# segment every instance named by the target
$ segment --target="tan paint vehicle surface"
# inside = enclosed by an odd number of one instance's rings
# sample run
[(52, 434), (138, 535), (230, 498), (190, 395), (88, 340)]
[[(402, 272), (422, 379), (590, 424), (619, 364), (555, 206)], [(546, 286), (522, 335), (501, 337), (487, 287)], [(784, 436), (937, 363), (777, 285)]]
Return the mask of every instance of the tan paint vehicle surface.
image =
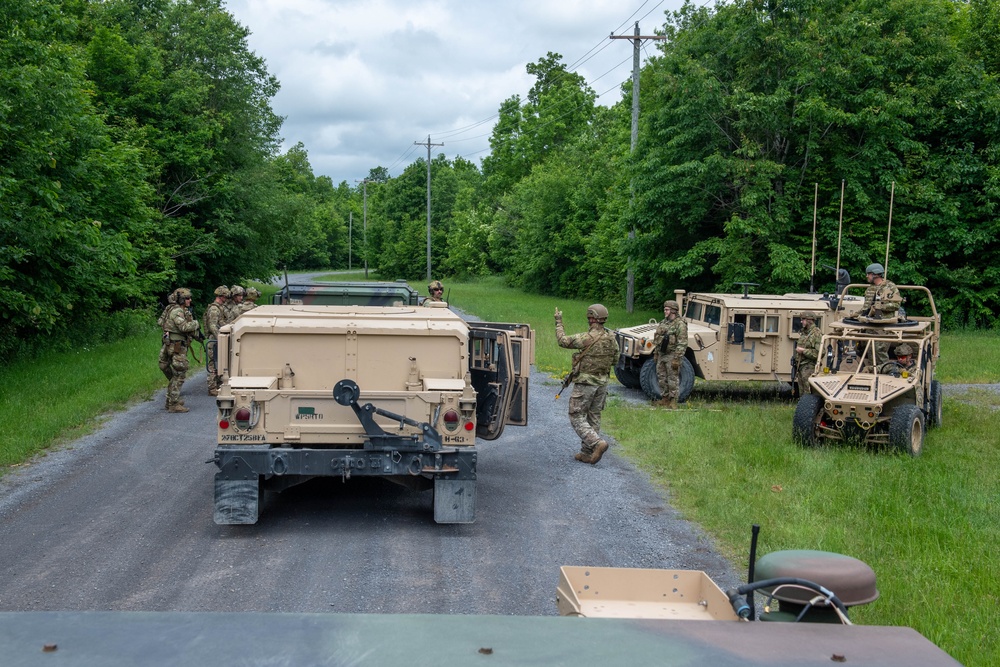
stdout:
[[(811, 392), (799, 399), (793, 422), (793, 438), (801, 444), (814, 445), (824, 442), (859, 442), (866, 445), (899, 449), (915, 456), (921, 454), (926, 428), (941, 425), (943, 394), (941, 384), (934, 376), (939, 353), (940, 321), (931, 292), (926, 287), (899, 285), (898, 290), (906, 303), (918, 307), (904, 316), (887, 320), (871, 320), (862, 317), (848, 318), (832, 323), (831, 330), (822, 340), (819, 363), (809, 381)], [(891, 362), (895, 357), (895, 349), (905, 342), (914, 352), (913, 369), (886, 368), (878, 363), (877, 352), (880, 348)], [(852, 285), (848, 288), (865, 289), (866, 285)]]
[[(814, 293), (809, 294), (759, 295), (747, 293), (687, 293), (683, 290), (674, 290), (688, 326), (688, 348), (681, 366), (680, 400), (685, 400), (693, 389), (695, 377), (713, 381), (792, 381), (792, 359), (801, 330), (800, 311), (811, 311), (816, 313), (816, 326), (826, 333), (831, 322), (859, 311), (864, 299), (854, 296), (846, 297), (838, 305), (836, 295)], [(654, 319), (646, 324), (616, 330), (621, 355), (615, 368), (616, 376), (623, 385), (641, 389), (654, 400), (661, 396), (654, 363), (646, 363), (653, 358), (652, 342), (657, 323)]]
[(221, 330), (218, 344), (219, 368), (224, 380), (218, 399), (215, 499), (216, 524), (256, 523), (262, 490), (279, 491), (317, 476), (335, 476), (347, 481), (354, 476), (381, 476), (418, 490), (433, 489), (435, 520), (441, 523), (467, 523), (475, 520), (476, 438), (496, 439), (506, 425), (526, 425), (528, 380), (534, 352), (533, 333), (526, 324), (467, 323), (441, 303), (441, 307), (280, 305), (260, 306)]

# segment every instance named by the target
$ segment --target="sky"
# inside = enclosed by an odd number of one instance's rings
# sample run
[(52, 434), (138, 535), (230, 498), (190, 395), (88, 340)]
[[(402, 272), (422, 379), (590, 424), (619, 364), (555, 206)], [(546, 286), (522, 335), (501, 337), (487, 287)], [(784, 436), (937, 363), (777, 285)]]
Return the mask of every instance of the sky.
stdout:
[[(524, 69), (550, 52), (561, 54), (563, 63), (583, 76), (599, 96), (598, 103), (609, 106), (621, 99), (621, 83), (631, 79), (633, 48), (631, 40), (610, 40), (609, 35), (632, 35), (637, 20), (642, 35), (651, 35), (665, 23), (665, 12), (678, 10), (682, 0), (224, 0), (227, 10), (250, 31), (249, 48), (266, 61), (268, 71), (280, 81), (281, 89), (272, 101), (273, 110), (284, 118), (282, 151), (302, 141), (314, 173), (331, 177), (335, 186), (345, 180), (352, 187), (375, 167), (385, 167), (393, 177), (418, 158), (426, 158), (430, 138), (432, 158), (443, 152), (450, 159), (460, 156), (477, 164), (489, 153), (489, 139), (501, 102), (516, 94), (524, 100), (535, 79)], [(641, 63), (656, 52), (656, 43), (648, 40), (642, 44)]]

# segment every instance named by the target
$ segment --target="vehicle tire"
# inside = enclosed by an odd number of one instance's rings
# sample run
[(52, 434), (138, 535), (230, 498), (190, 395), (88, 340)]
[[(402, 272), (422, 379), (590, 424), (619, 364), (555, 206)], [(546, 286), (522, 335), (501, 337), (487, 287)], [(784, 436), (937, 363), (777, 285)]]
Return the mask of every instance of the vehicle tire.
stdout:
[[(648, 397), (653, 400), (658, 400), (663, 397), (656, 372), (656, 364), (655, 359), (651, 357), (643, 365), (640, 370), (640, 379), (641, 387)], [(688, 358), (681, 358), (679, 373), (678, 394), (678, 403), (685, 402), (693, 390), (695, 375), (693, 367)]]
[(685, 402), (693, 390), (695, 377), (694, 367), (687, 358), (683, 358), (681, 362), (679, 384), (679, 391), (678, 402), (681, 403)]
[[(620, 359), (618, 364), (614, 365), (614, 372), (615, 376), (622, 385), (628, 388), (633, 389), (641, 388), (639, 370), (625, 365), (624, 360)], [(647, 357), (645, 361), (647, 361), (651, 358)]]
[(656, 372), (656, 362), (655, 358), (651, 357), (640, 367), (640, 385), (645, 394), (652, 400), (658, 400), (662, 398), (662, 394), (660, 389)]
[(934, 427), (940, 427), (942, 424), (942, 415), (943, 393), (942, 386), (938, 380), (932, 380), (930, 390), (930, 395), (928, 403), (927, 424), (929, 428)]
[(890, 419), (889, 430), (889, 446), (905, 451), (914, 457), (921, 455), (925, 432), (924, 414), (916, 405), (908, 404), (899, 407), (894, 411)]
[(794, 442), (804, 446), (816, 446), (819, 439), (816, 432), (817, 419), (823, 407), (824, 401), (822, 397), (816, 394), (805, 394), (799, 398), (794, 415), (792, 433)]

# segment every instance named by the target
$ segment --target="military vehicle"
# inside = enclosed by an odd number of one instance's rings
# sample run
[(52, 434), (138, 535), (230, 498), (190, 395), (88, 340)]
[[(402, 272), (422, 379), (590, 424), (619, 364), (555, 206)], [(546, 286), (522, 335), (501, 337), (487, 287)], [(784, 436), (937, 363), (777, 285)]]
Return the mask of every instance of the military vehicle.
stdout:
[[(676, 298), (688, 327), (688, 348), (681, 362), (678, 401), (685, 401), (693, 390), (695, 377), (713, 381), (774, 381), (792, 383), (794, 350), (801, 331), (800, 311), (816, 312), (816, 326), (825, 332), (835, 318), (856, 312), (864, 302), (862, 298), (853, 296), (840, 299), (837, 294), (817, 293), (770, 295), (751, 294), (748, 289), (755, 284), (741, 283), (742, 293), (687, 293), (683, 290), (675, 290)], [(662, 398), (653, 360), (653, 341), (657, 320), (615, 331), (621, 353), (614, 370), (619, 382), (629, 388), (641, 388), (652, 400)]]
[(431, 489), (436, 523), (471, 523), (475, 518), (477, 459), (476, 438), (495, 440), (507, 425), (526, 425), (528, 381), (534, 354), (534, 336), (528, 324), (466, 322), (441, 303), (432, 307), (382, 306), (266, 305), (248, 312), (221, 330), (218, 343), (218, 365), (223, 381), (217, 401), (218, 406), (214, 519), (217, 524), (253, 524), (259, 519), (262, 491), (280, 491), (315, 477), (340, 477), (345, 483), (357, 476), (380, 476), (418, 491)]
[(373, 306), (418, 305), (418, 292), (403, 280), (392, 282), (366, 281), (319, 283), (286, 284), (272, 296), (272, 304), (289, 305), (368, 305)]
[[(830, 332), (823, 337), (816, 369), (808, 381), (813, 392), (799, 398), (793, 421), (793, 437), (799, 443), (810, 446), (825, 442), (854, 442), (903, 450), (913, 456), (920, 456), (926, 428), (941, 425), (943, 390), (934, 373), (939, 354), (940, 320), (930, 290), (921, 286), (897, 286), (900, 294), (907, 302), (921, 307), (923, 314), (904, 313), (886, 318), (874, 318), (857, 315), (830, 324)], [(897, 353), (905, 343), (912, 356), (912, 363), (901, 364)], [(866, 285), (851, 285), (848, 287), (865, 289)]]

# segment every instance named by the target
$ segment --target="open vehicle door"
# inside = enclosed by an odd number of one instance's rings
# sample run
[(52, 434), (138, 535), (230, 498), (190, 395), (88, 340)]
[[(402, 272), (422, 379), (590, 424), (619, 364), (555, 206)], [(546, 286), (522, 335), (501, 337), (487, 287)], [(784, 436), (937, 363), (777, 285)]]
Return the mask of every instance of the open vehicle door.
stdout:
[(489, 440), (499, 437), (505, 425), (527, 425), (528, 381), (534, 356), (533, 333), (527, 324), (469, 322), (469, 360), (472, 383), (477, 392), (477, 436)]

